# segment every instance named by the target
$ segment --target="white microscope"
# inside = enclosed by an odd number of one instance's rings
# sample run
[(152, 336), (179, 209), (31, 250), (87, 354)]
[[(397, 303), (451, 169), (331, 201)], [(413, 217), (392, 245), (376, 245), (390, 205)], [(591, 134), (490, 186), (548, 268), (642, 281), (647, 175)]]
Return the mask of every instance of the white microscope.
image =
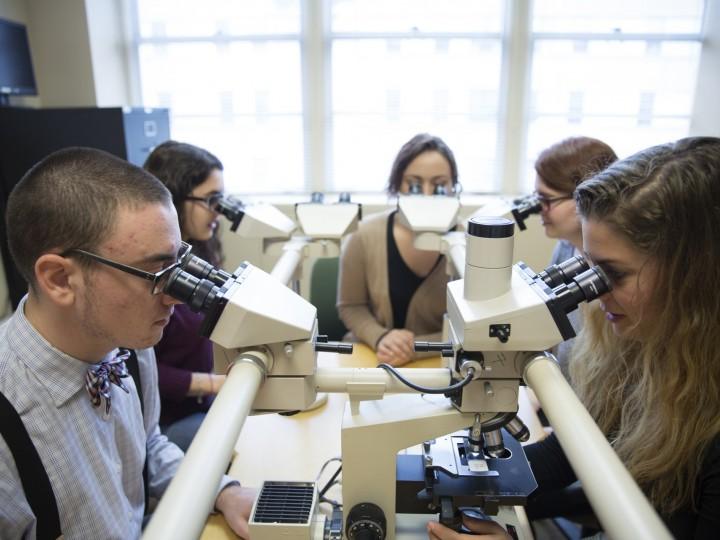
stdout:
[[(206, 315), (203, 332), (226, 350), (231, 367), (226, 381), (144, 533), (144, 538), (198, 538), (215, 496), (217, 486), (247, 415), (253, 410), (278, 411), (302, 409), (314, 400), (317, 392), (347, 392), (349, 399), (342, 422), (343, 518), (338, 522), (317, 514), (317, 492), (311, 483), (266, 482), (256, 502), (250, 522), (252, 540), (344, 538), (362, 540), (426, 538), (424, 523), (436, 516), (449, 525), (457, 524), (462, 507), (479, 507), (519, 539), (533, 538), (517, 507), (537, 487), (519, 442), (528, 432), (517, 418), (518, 388), (523, 380), (534, 389), (606, 532), (615, 539), (666, 539), (671, 536), (564, 379), (555, 362), (544, 350), (573, 335), (566, 313), (608, 291), (602, 272), (577, 259), (537, 274), (521, 263), (512, 265), (513, 223), (503, 218), (475, 219), (468, 224), (465, 279), (448, 283), (449, 342), (415, 344), (418, 350), (437, 350), (448, 360), (445, 369), (317, 368), (316, 350), (349, 352), (350, 345), (327, 342), (317, 335), (316, 308), (266, 273), (246, 263), (230, 276), (197, 259), (172, 273), (164, 291)], [(423, 453), (399, 456), (397, 452), (419, 443)]]
[(297, 293), (305, 271), (304, 261), (327, 257), (339, 257), (341, 239), (355, 231), (362, 216), (362, 208), (360, 204), (351, 202), (349, 193), (341, 193), (337, 203), (326, 203), (323, 194), (317, 192), (312, 194), (310, 201), (295, 204), (296, 223), (272, 205), (260, 203), (246, 205), (231, 197), (223, 197), (214, 208), (231, 222), (230, 230), (243, 238), (260, 239), (263, 243), (263, 253), (277, 259), (270, 274), (283, 283), (290, 285)]
[(397, 216), (398, 221), (413, 232), (414, 236), (413, 244), (417, 249), (441, 252), (447, 259), (447, 274), (453, 278), (458, 276), (462, 277), (465, 264), (465, 232), (454, 230), (458, 224), (461, 207), (459, 196), (449, 196), (442, 190), (431, 195), (423, 195), (419, 189), (414, 189), (415, 183), (408, 194), (399, 194), (397, 204), (398, 211)]

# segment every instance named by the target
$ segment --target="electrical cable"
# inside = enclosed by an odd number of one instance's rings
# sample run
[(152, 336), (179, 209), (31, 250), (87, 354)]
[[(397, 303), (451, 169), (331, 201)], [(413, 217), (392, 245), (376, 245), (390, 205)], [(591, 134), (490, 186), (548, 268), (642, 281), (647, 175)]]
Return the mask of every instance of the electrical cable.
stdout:
[(392, 366), (385, 363), (380, 363), (377, 367), (385, 370), (395, 377), (405, 385), (421, 393), (428, 394), (444, 394), (456, 391), (469, 384), (473, 379), (475, 371), (473, 368), (469, 368), (466, 377), (462, 380), (450, 386), (442, 388), (432, 388), (420, 386), (413, 383), (404, 377)]
[(335, 509), (342, 508), (342, 504), (332, 499), (325, 497), (325, 493), (334, 485), (341, 483), (336, 480), (342, 469), (342, 459), (339, 457), (335, 457), (326, 461), (322, 466), (316, 478), (315, 482), (317, 487), (320, 478), (327, 466), (334, 461), (338, 461), (341, 464), (322, 489), (317, 488), (318, 494), (318, 502), (324, 502), (331, 504)]

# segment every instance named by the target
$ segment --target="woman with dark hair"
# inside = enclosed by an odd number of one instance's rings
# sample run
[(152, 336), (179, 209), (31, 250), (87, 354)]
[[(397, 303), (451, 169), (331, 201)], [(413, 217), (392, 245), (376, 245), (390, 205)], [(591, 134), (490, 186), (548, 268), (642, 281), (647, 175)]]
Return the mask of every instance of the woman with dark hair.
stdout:
[[(720, 138), (690, 138), (650, 148), (614, 164), (583, 183), (576, 189), (575, 200), (581, 220), (584, 251), (591, 261), (602, 268), (611, 282), (612, 290), (587, 307), (583, 332), (578, 338), (570, 367), (571, 381), (575, 391), (637, 483), (666, 524), (675, 539), (717, 539), (720, 523), (720, 300), (720, 242), (716, 239), (720, 226)], [(577, 480), (554, 434), (543, 441), (525, 448), (539, 487), (537, 495), (545, 497)], [(463, 536), (434, 523), (429, 525), (430, 538), (444, 540), (475, 539), (479, 536)], [(469, 524), (471, 529), (488, 534), (479, 538), (509, 539), (496, 523)]]
[[(397, 366), (415, 359), (414, 340), (435, 340), (440, 338), (446, 303), (446, 286), (448, 279), (445, 269), (444, 258), (439, 252), (419, 250), (414, 247), (412, 231), (396, 220), (394, 210), (364, 220), (343, 246), (340, 263), (337, 307), (341, 319), (352, 334), (352, 338), (366, 343), (377, 352), (378, 361)], [(388, 194), (422, 193), (426, 195), (439, 194), (454, 194), (458, 186), (458, 173), (453, 153), (441, 138), (427, 134), (417, 134), (401, 148), (393, 164), (387, 186)]]
[[(215, 396), (224, 382), (226, 376), (213, 373), (213, 355), (211, 342), (198, 334), (203, 317), (193, 312), (184, 304), (175, 305), (174, 312), (161, 340), (155, 347), (158, 366), (161, 403), (160, 429), (185, 452), (188, 448)], [(217, 266), (222, 262), (222, 254), (217, 234), (218, 216), (215, 205), (224, 192), (223, 166), (217, 157), (202, 148), (174, 141), (167, 141), (154, 149), (145, 162), (144, 168), (158, 178), (171, 193), (178, 217), (182, 239), (192, 245), (193, 253)]]
[[(588, 137), (579, 136), (565, 139), (553, 145), (541, 152), (535, 163), (536, 178), (535, 183), (535, 193), (541, 205), (541, 220), (547, 236), (559, 240), (553, 252), (550, 264), (557, 264), (582, 253), (582, 237), (580, 220), (576, 212), (573, 195), (577, 186), (585, 179), (601, 171), (617, 160), (617, 156), (610, 146), (600, 140)], [(569, 340), (560, 344), (554, 351), (564, 375), (568, 376), (568, 365), (570, 352), (573, 346), (574, 340)], [(568, 316), (577, 334), (581, 327), (580, 308)]]

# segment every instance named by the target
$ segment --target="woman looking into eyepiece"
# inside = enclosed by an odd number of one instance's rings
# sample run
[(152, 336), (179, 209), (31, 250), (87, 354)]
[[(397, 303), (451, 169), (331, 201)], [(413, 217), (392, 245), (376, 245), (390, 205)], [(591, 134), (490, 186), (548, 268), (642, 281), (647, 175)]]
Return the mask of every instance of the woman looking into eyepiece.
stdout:
[[(420, 250), (413, 246), (413, 232), (396, 219), (396, 211), (392, 210), (363, 220), (358, 230), (349, 237), (341, 253), (337, 306), (340, 317), (354, 339), (366, 343), (377, 352), (378, 361), (398, 366), (415, 359), (414, 340), (436, 341), (440, 338), (445, 307), (447, 278), (444, 258), (439, 252)], [(458, 186), (458, 170), (453, 153), (441, 138), (427, 134), (418, 134), (403, 145), (393, 163), (386, 190), (391, 195), (415, 193), (427, 195), (439, 194), (454, 195)]]
[[(583, 332), (577, 339), (570, 366), (572, 384), (580, 399), (676, 539), (715, 539), (720, 528), (720, 335), (717, 330), (720, 319), (720, 289), (713, 285), (720, 282), (720, 244), (716, 236), (720, 228), (720, 138), (684, 138), (674, 143), (652, 147), (616, 163), (577, 186), (575, 199), (582, 226), (583, 248), (587, 257), (608, 275), (613, 289), (587, 307)], [(529, 502), (528, 515), (533, 516), (533, 500), (568, 486), (577, 479), (554, 434), (543, 441), (524, 448), (539, 486)], [(443, 540), (474, 539), (479, 536), (463, 536), (434, 523), (429, 525), (430, 538)], [(491, 535), (478, 538), (510, 538), (495, 525), (482, 524)]]

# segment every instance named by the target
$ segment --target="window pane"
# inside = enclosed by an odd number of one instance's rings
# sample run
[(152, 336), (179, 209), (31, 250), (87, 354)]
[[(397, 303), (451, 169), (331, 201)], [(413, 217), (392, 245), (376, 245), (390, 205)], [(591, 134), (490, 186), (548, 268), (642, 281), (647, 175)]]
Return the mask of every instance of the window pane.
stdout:
[(583, 1), (571, 0), (535, 0), (533, 4), (533, 31), (538, 32), (605, 33), (619, 32), (626, 33), (698, 33), (701, 31), (704, 0), (605, 0), (601, 2), (587, 0)]
[(418, 132), (429, 132), (444, 138), (456, 154), (459, 170), (466, 190), (492, 190), (495, 186), (497, 122), (500, 78), (501, 45), (499, 41), (459, 39), (366, 39), (362, 40), (334, 40), (332, 51), (333, 141), (333, 163), (330, 176), (334, 189), (367, 191), (381, 189), (386, 179), (393, 159), (400, 146)]
[[(220, 44), (187, 42), (163, 45), (147, 44), (139, 46), (143, 102), (148, 107), (170, 107), (173, 138), (194, 143), (216, 153), (228, 168), (227, 180), (228, 190), (263, 191), (303, 188), (303, 174), (302, 103), (299, 42), (295, 41), (236, 41)], [(242, 170), (233, 171), (233, 163), (242, 163)], [(277, 160), (277, 148), (282, 148), (283, 160)], [(271, 151), (277, 163), (267, 157)]]
[(544, 116), (536, 119), (530, 126), (528, 133), (528, 156), (525, 166), (525, 173), (523, 177), (523, 191), (532, 191), (535, 178), (534, 162), (540, 152), (552, 144), (571, 136), (590, 136), (601, 140), (609, 144), (621, 159), (647, 147), (672, 141), (687, 136), (690, 122), (688, 118), (658, 118), (650, 125), (639, 126), (634, 118), (617, 116), (597, 117), (585, 117), (578, 123), (569, 123), (565, 117)]
[(394, 0), (390, 2), (386, 0), (333, 0), (331, 28), (333, 32), (410, 32), (490, 32), (499, 33), (502, 29), (503, 4), (501, 0), (446, 0), (442, 2), (435, 0)]
[(263, 35), (300, 33), (300, 0), (205, 0), (201, 2), (194, 0), (138, 0), (138, 9), (140, 34), (143, 38), (152, 37), (204, 37), (213, 38), (223, 35)]
[(213, 152), (223, 162), (226, 191), (233, 193), (272, 193), (292, 191), (299, 192), (304, 190), (304, 166), (302, 118), (298, 115), (269, 117), (238, 116), (227, 122), (217, 116), (202, 116), (190, 117), (176, 116), (172, 118), (171, 132), (174, 139), (198, 145)]
[[(602, 139), (613, 147), (618, 155), (628, 155), (645, 147), (686, 136), (688, 132), (701, 45), (697, 42), (593, 41), (536, 40), (533, 59), (531, 104), (529, 122), (527, 163), (531, 164), (542, 149), (568, 136), (585, 135)], [(530, 166), (524, 178), (531, 184), (533, 173)]]
[(465, 191), (485, 191), (493, 189), (497, 166), (496, 155), (497, 125), (494, 121), (472, 122), (465, 118), (455, 117), (439, 121), (431, 115), (414, 115), (405, 117), (401, 122), (389, 122), (384, 115), (369, 115), (357, 116), (336, 114), (334, 118), (333, 134), (334, 148), (334, 165), (331, 176), (332, 189), (339, 191), (379, 192), (385, 189), (394, 159), (401, 146), (417, 133), (429, 132), (442, 138), (452, 150), (458, 167), (459, 179)]

